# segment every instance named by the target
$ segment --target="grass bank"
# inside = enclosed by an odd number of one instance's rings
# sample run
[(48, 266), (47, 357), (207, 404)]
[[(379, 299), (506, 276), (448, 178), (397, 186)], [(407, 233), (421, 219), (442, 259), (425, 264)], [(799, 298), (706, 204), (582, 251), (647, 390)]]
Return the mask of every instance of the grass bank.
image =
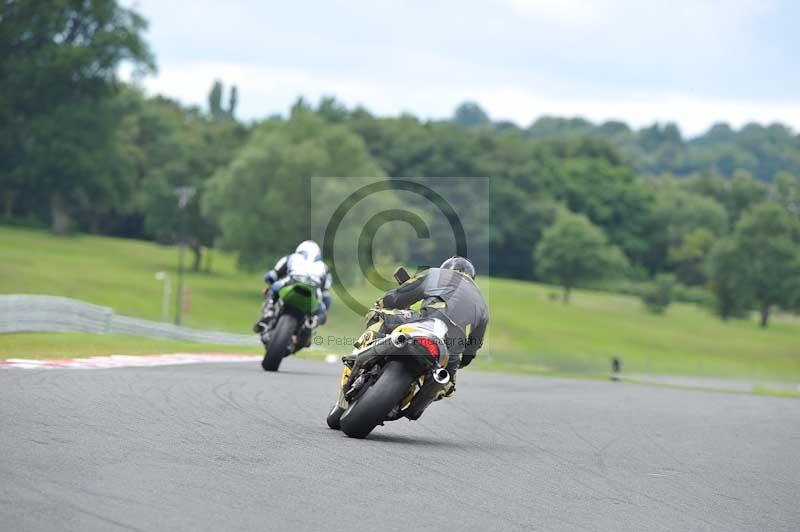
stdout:
[[(755, 320), (721, 321), (703, 308), (690, 304), (674, 304), (660, 317), (645, 312), (638, 298), (602, 292), (576, 290), (567, 306), (552, 296), (557, 288), (534, 283), (479, 277), (479, 284), (488, 297), (491, 317), (488, 340), (475, 366), (483, 369), (543, 374), (593, 375), (607, 373), (612, 356), (621, 357), (624, 371), (632, 373), (688, 375), (787, 381), (800, 381), (800, 319), (777, 315), (766, 330), (759, 328)], [(71, 297), (114, 308), (119, 313), (158, 321), (161, 315), (161, 284), (153, 277), (157, 271), (166, 271), (175, 281), (176, 248), (146, 242), (82, 235), (58, 238), (40, 230), (0, 227), (0, 293), (50, 294)], [(261, 275), (236, 271), (234, 257), (215, 252), (212, 273), (188, 272), (185, 285), (191, 290), (191, 304), (184, 325), (247, 334), (260, 309)], [(211, 351), (254, 352), (247, 349), (110, 336), (72, 335), (66, 342), (61, 335), (20, 335), (0, 335), (0, 357), (35, 356), (76, 356), (86, 354)], [(335, 298), (328, 325), (320, 330), (324, 351), (347, 352), (350, 338), (359, 335), (362, 320)], [(363, 286), (353, 291), (360, 300), (368, 301), (380, 295), (375, 288)]]

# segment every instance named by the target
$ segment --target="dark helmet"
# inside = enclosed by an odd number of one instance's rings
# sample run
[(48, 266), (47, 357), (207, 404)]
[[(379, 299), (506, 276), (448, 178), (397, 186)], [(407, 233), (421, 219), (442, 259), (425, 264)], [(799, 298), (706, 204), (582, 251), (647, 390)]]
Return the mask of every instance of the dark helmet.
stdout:
[(471, 278), (474, 279), (476, 275), (475, 269), (472, 263), (467, 259), (462, 257), (454, 256), (441, 263), (440, 269), (449, 269), (461, 272), (467, 275)]

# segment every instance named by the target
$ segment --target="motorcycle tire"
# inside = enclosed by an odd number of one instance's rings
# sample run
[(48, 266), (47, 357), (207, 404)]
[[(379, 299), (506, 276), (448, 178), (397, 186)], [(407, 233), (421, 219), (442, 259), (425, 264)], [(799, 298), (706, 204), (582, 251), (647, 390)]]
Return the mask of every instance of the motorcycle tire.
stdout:
[(345, 410), (337, 404), (332, 409), (328, 415), (326, 419), (328, 426), (332, 429), (336, 430), (340, 430), (340, 419)]
[(373, 384), (357, 399), (349, 407), (340, 417), (339, 422), (341, 430), (348, 436), (354, 438), (365, 438), (374, 428), (385, 420), (389, 412), (402, 401), (409, 391), (411, 384), (418, 376), (416, 371), (410, 369), (400, 361), (392, 360), (387, 363), (377, 381)]
[(291, 354), (291, 338), (297, 328), (298, 323), (297, 318), (289, 314), (283, 314), (279, 317), (272, 334), (269, 343), (270, 345), (262, 361), (262, 368), (266, 371), (272, 372), (277, 371), (283, 358)]

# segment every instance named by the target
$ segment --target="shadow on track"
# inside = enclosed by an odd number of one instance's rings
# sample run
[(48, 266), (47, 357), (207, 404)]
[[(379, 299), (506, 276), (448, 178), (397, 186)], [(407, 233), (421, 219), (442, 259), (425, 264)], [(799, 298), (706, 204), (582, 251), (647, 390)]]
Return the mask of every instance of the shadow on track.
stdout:
[(455, 448), (463, 447), (467, 449), (468, 446), (458, 442), (443, 440), (418, 437), (411, 437), (386, 434), (378, 432), (372, 432), (365, 441), (372, 442), (376, 442), (414, 446), (442, 447)]
[[(286, 375), (309, 376), (331, 378), (335, 380), (335, 375), (332, 377), (330, 373), (319, 372), (298, 370), (286, 369), (281, 369), (273, 374), (279, 375), (283, 374)], [(334, 387), (335, 389), (335, 382)]]

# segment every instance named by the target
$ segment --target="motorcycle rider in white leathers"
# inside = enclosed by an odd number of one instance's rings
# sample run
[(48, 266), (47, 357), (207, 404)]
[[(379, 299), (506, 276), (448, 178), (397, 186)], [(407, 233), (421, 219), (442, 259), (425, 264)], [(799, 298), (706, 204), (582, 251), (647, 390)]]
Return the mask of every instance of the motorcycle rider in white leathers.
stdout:
[(269, 286), (263, 291), (266, 299), (263, 316), (254, 326), (254, 332), (263, 332), (266, 328), (266, 324), (272, 317), (272, 311), (280, 290), (290, 278), (300, 276), (306, 278), (309, 282), (317, 287), (319, 304), (317, 312), (317, 325), (325, 324), (327, 317), (327, 312), (332, 302), (330, 292), (332, 281), (331, 275), (327, 267), (322, 260), (321, 251), (318, 245), (312, 240), (306, 240), (298, 245), (294, 253), (283, 257), (275, 264), (274, 268), (264, 275), (264, 280)]

